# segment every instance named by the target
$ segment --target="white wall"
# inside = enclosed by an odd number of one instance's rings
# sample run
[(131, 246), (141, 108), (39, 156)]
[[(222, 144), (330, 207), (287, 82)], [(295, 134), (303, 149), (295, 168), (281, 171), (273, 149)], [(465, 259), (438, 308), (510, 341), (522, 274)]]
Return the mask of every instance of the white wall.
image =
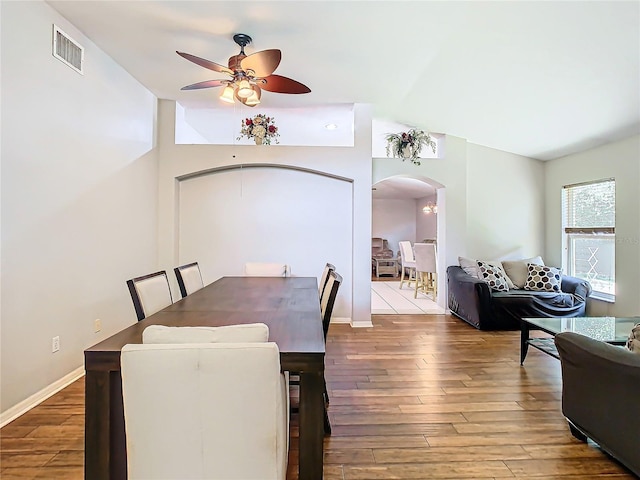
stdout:
[[(175, 145), (174, 137), (175, 102), (162, 100), (159, 111), (159, 151), (160, 159), (159, 222), (160, 262), (163, 268), (170, 268), (184, 261), (201, 260), (197, 258), (183, 258), (180, 245), (194, 241), (195, 231), (181, 231), (181, 201), (195, 202), (193, 198), (186, 201), (181, 192), (191, 180), (185, 179), (192, 174), (233, 165), (266, 164), (264, 183), (268, 185), (272, 178), (281, 183), (281, 170), (272, 166), (306, 169), (344, 178), (340, 182), (323, 180), (320, 175), (300, 176), (311, 183), (311, 187), (325, 193), (322, 208), (311, 213), (290, 202), (287, 211), (274, 211), (271, 216), (275, 222), (290, 221), (294, 230), (305, 228), (306, 223), (316, 215), (322, 214), (336, 222), (323, 235), (344, 236), (344, 222), (350, 215), (351, 235), (347, 245), (340, 245), (333, 251), (325, 251), (325, 256), (317, 258), (313, 252), (324, 252), (321, 244), (326, 242), (323, 236), (297, 238), (291, 238), (289, 248), (296, 251), (295, 258), (306, 252), (310, 253), (306, 259), (299, 258), (293, 266), (293, 273), (320, 276), (326, 262), (334, 263), (339, 273), (346, 277), (344, 288), (341, 286), (333, 316), (350, 318), (355, 325), (370, 325), (370, 248), (371, 224), (371, 107), (355, 104), (355, 147), (311, 147), (236, 145)], [(282, 238), (259, 236), (256, 228), (265, 220), (260, 210), (238, 209), (236, 196), (225, 204), (242, 217), (229, 226), (229, 238), (234, 238), (241, 227), (262, 242), (263, 252), (281, 249)], [(348, 184), (350, 193), (341, 190), (334, 196), (327, 185), (337, 185), (341, 182)], [(205, 281), (214, 281), (219, 274), (214, 267), (202, 265), (207, 272)], [(225, 274), (239, 274), (243, 260), (238, 258), (233, 270)], [(239, 189), (241, 185), (235, 177), (229, 184)], [(341, 260), (345, 248), (349, 251), (348, 261)], [(202, 252), (201, 247), (194, 247), (194, 255)]]
[(544, 217), (544, 162), (469, 143), (467, 150), (467, 238), (473, 240), (468, 244), (467, 257), (478, 259), (512, 259), (527, 258), (543, 254), (545, 228)]
[(564, 185), (615, 177), (616, 185), (616, 264), (616, 303), (608, 303), (590, 299), (587, 306), (589, 315), (636, 316), (640, 315), (640, 205), (639, 199), (640, 173), (640, 135), (545, 163), (546, 183), (546, 240), (545, 259), (552, 264), (561, 265), (563, 252), (562, 235), (561, 194)]
[[(156, 98), (44, 2), (1, 2), (2, 81), (1, 85), (2, 199), (1, 409), (3, 413), (83, 365), (83, 350), (136, 321), (125, 280), (150, 271), (156, 266), (157, 204), (157, 162), (153, 151)], [(86, 71), (81, 76), (51, 55), (52, 26), (54, 22), (85, 47)], [(60, 352), (51, 353), (53, 336), (60, 336)], [(102, 319), (102, 331), (94, 334), (94, 319)]]
[[(327, 261), (335, 265), (343, 278), (334, 307), (334, 317), (350, 318), (352, 303), (352, 183), (343, 180), (310, 172), (282, 168), (278, 166), (217, 171), (180, 182), (179, 205), (179, 263), (198, 261), (206, 284), (226, 275), (242, 275), (245, 262), (276, 262), (290, 265), (292, 276), (318, 276)], [(327, 198), (340, 207), (327, 214)]]
[(386, 238), (388, 242), (389, 248), (397, 254), (399, 250), (399, 241), (410, 240), (413, 244), (416, 240), (416, 203), (414, 199), (373, 199), (372, 214), (372, 237)]

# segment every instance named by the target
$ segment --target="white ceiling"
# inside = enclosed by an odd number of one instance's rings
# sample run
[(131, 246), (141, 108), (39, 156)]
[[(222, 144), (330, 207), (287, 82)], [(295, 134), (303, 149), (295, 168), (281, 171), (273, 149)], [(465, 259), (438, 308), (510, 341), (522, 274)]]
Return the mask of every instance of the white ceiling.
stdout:
[(534, 1), (530, 2), (332, 1), (230, 2), (188, 1), (52, 1), (48, 2), (159, 98), (208, 103), (218, 109), (227, 106), (216, 100), (220, 90), (180, 91), (181, 86), (224, 76), (186, 61), (174, 52), (180, 50), (223, 64), (240, 50), (231, 37), (236, 33), (250, 34), (255, 42), (246, 49), (247, 54), (276, 47), (282, 51), (282, 61), (276, 72), (310, 86), (312, 93), (304, 95), (263, 94), (263, 106), (305, 108), (334, 103), (371, 103), (376, 118), (461, 137), (478, 144), (543, 160), (547, 160), (640, 133), (640, 1)]

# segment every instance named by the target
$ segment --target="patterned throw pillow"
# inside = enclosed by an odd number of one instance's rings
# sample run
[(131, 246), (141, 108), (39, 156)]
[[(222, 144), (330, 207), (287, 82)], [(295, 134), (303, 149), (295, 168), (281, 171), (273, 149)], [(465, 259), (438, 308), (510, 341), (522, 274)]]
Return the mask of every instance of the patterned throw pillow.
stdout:
[(630, 334), (626, 345), (629, 350), (637, 354), (640, 354), (640, 323), (635, 325)]
[(528, 277), (524, 287), (525, 290), (538, 291), (557, 292), (561, 292), (561, 274), (559, 269), (551, 267), (529, 263), (528, 266)]
[(479, 261), (477, 262), (480, 278), (486, 282), (492, 290), (499, 291), (508, 291), (509, 289), (508, 282), (501, 269), (486, 262)]

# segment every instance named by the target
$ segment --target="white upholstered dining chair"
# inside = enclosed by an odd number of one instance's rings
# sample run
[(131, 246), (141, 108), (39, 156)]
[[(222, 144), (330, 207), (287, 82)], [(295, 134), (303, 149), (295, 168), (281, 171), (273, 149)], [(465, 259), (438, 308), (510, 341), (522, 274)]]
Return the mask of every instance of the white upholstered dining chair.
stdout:
[(127, 283), (137, 317), (139, 321), (168, 306), (173, 303), (168, 279), (166, 271), (160, 271), (151, 274), (131, 279), (127, 281)]
[(174, 270), (182, 298), (204, 287), (202, 278), (199, 266), (197, 262), (182, 265), (174, 268)]
[(286, 478), (288, 451), (288, 425), (289, 411), (287, 382), (281, 370), (278, 346), (271, 342), (243, 343), (130, 344), (123, 347), (121, 355), (122, 389), (126, 433), (128, 477), (132, 480), (168, 478), (191, 479), (261, 480)]
[(269, 330), (267, 325), (263, 323), (253, 323), (249, 324), (237, 324), (225, 326), (213, 327), (201, 326), (187, 327), (172, 327), (160, 325), (151, 325), (145, 328), (143, 332), (142, 339), (144, 344), (153, 344), (170, 343), (174, 344), (183, 343), (237, 343), (260, 342), (267, 342), (269, 338)]
[(427, 294), (431, 293), (435, 302), (437, 294), (437, 265), (436, 244), (416, 243), (414, 246), (414, 250), (416, 266), (416, 278), (415, 283), (414, 298), (417, 298), (418, 291)]
[(407, 276), (407, 282), (409, 287), (411, 287), (411, 282), (415, 280), (416, 268), (416, 264), (412, 246), (410, 241), (400, 241), (399, 244), (401, 260), (401, 276), (399, 288), (401, 289), (405, 280), (405, 273)]
[(249, 262), (244, 264), (244, 272), (245, 276), (277, 277), (286, 277), (290, 276), (290, 268), (287, 264), (277, 263), (269, 263)]

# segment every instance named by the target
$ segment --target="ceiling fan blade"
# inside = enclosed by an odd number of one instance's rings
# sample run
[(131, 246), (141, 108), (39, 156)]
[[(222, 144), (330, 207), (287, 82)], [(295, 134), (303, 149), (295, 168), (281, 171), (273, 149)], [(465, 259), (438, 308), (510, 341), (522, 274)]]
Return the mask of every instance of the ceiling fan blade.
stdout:
[(277, 49), (271, 49), (254, 53), (242, 59), (240, 63), (242, 69), (246, 71), (251, 70), (254, 72), (253, 77), (265, 77), (271, 75), (278, 66), (281, 60), (281, 51)]
[(182, 87), (181, 90), (192, 90), (223, 86), (228, 84), (230, 82), (226, 80), (209, 80), (207, 81), (200, 82)]
[(308, 87), (301, 83), (286, 77), (278, 75), (270, 75), (262, 79), (262, 81), (259, 86), (264, 90), (277, 93), (298, 94), (310, 93), (311, 91)]
[(190, 61), (198, 65), (203, 67), (214, 71), (228, 74), (233, 75), (233, 71), (226, 67), (222, 65), (216, 63), (184, 52), (176, 51), (177, 54)]

